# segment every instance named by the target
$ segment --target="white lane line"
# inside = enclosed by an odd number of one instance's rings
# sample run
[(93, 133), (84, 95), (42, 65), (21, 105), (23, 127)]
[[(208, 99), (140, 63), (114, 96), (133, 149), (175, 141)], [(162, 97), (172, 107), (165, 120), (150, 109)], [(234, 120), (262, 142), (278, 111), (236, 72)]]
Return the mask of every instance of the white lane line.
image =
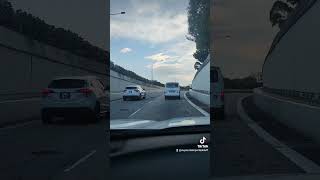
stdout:
[(149, 102), (144, 104), (143, 106), (133, 113), (127, 118), (129, 118), (136, 114), (138, 112), (147, 104), (151, 103), (153, 101), (149, 101)]
[(249, 96), (246, 96), (239, 99), (237, 106), (237, 112), (241, 119), (243, 119), (248, 125), (259, 137), (263, 139), (268, 143), (275, 149), (285, 156), (294, 163), (302, 169), (307, 173), (320, 173), (320, 168), (317, 164), (305, 157), (301, 154), (290, 148), (286, 145), (271, 135), (266, 131), (262, 128), (249, 117), (243, 108), (242, 104), (242, 100)]
[(67, 172), (71, 170), (81, 163), (85, 161), (94, 154), (96, 153), (96, 150), (94, 150), (92, 151), (88, 154), (80, 159), (69, 167), (64, 170), (64, 172)]
[(187, 92), (184, 93), (184, 98), (188, 101), (191, 106), (192, 106), (205, 116), (210, 116), (210, 114), (206, 112), (206, 111), (202, 109), (198, 106), (191, 102), (192, 101), (188, 99), (186, 95)]
[(31, 124), (37, 121), (35, 120), (33, 120), (28, 122), (22, 123), (18, 123), (20, 124), (9, 126), (11, 125), (4, 127), (0, 128), (0, 130), (14, 129), (17, 128), (26, 126)]
[(129, 116), (129, 118), (136, 114), (138, 112), (142, 109), (142, 107), (140, 108)]
[(32, 101), (39, 100), (42, 98), (29, 98), (25, 99), (21, 99), (15, 100), (10, 100), (0, 101), (0, 104), (9, 103), (21, 102), (26, 101)]

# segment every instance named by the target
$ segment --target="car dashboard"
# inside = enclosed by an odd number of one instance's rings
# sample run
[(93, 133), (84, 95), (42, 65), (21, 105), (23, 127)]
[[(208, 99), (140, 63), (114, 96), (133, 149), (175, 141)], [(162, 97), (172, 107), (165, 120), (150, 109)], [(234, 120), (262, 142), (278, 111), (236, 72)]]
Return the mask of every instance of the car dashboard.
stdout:
[[(161, 179), (171, 179), (175, 178), (182, 179), (207, 179), (209, 176), (209, 169), (210, 157), (208, 148), (203, 148), (199, 142), (203, 137), (207, 138), (206, 144), (208, 145), (210, 141), (210, 133), (197, 133), (195, 134), (186, 134), (172, 135), (154, 136), (119, 139), (111, 140), (111, 150), (110, 154), (111, 166), (111, 175), (112, 179), (154, 179), (152, 180)], [(189, 152), (185, 151), (190, 149), (195, 151)], [(200, 152), (198, 144), (199, 145), (201, 150)]]

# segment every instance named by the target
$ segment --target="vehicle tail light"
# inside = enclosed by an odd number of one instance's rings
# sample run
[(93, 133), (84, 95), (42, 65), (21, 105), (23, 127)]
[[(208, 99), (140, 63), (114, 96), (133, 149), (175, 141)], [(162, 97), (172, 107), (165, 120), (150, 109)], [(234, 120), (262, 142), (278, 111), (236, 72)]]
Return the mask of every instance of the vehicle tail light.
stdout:
[(46, 88), (42, 90), (42, 97), (46, 97), (50, 94), (55, 92), (54, 91), (50, 89)]
[(224, 92), (222, 91), (220, 95), (221, 96), (221, 100), (224, 101)]
[(81, 93), (83, 93), (87, 98), (92, 92), (92, 90), (88, 88), (83, 88), (78, 91)]

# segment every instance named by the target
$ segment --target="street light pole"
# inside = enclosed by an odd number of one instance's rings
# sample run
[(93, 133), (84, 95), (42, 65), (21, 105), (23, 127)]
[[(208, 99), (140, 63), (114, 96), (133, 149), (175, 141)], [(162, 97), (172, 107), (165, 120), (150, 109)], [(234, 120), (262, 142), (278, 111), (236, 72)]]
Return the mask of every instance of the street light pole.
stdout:
[(110, 15), (116, 15), (125, 14), (125, 12), (121, 12), (117, 13), (110, 13)]
[(152, 63), (151, 74), (151, 79), (153, 82), (153, 69), (154, 63)]

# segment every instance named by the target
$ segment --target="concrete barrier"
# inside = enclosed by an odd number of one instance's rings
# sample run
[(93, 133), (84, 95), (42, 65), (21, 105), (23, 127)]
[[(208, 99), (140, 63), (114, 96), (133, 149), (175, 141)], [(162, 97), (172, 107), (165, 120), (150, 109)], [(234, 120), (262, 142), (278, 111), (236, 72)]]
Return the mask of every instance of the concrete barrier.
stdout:
[(289, 127), (293, 128), (302, 133), (314, 139), (318, 142), (320, 142), (320, 133), (319, 129), (320, 125), (320, 106), (313, 106), (301, 103), (279, 96), (264, 92), (262, 89), (258, 88), (254, 90), (254, 103), (262, 110), (267, 113), (271, 115), (277, 120), (281, 122)]
[(207, 59), (198, 70), (192, 82), (192, 89), (189, 90), (190, 96), (198, 100), (202, 103), (208, 105), (210, 105), (210, 55)]

